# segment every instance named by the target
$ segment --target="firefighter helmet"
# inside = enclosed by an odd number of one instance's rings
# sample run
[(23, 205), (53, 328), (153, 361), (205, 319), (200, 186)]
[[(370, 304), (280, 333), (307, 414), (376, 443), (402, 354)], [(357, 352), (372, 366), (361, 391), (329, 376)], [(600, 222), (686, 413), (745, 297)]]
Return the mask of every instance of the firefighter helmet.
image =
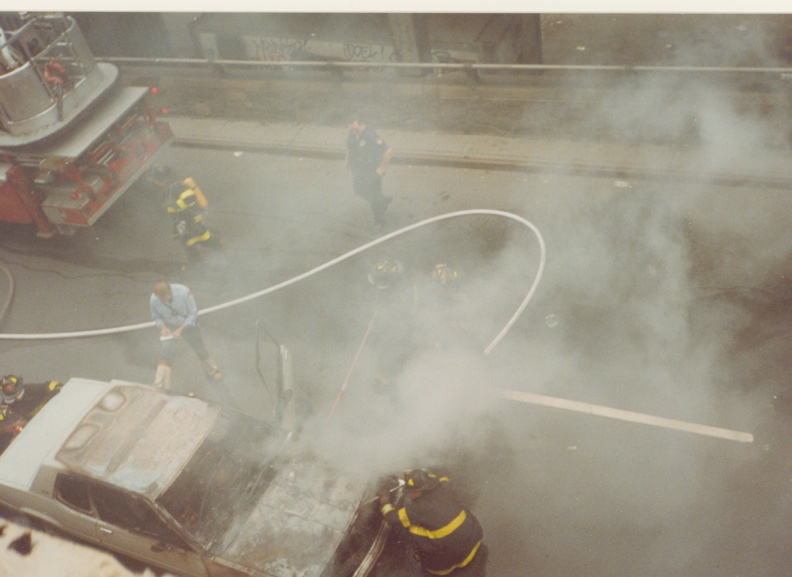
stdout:
[(400, 262), (390, 258), (384, 258), (378, 262), (368, 276), (368, 281), (379, 289), (385, 289), (391, 286), (401, 275), (403, 271), (403, 267)]
[(2, 389), (2, 402), (8, 404), (12, 403), (23, 393), (23, 380), (21, 377), (17, 377), (13, 375), (5, 375), (0, 382), (0, 386)]
[(446, 264), (438, 264), (434, 266), (432, 273), (432, 279), (439, 284), (443, 286), (456, 286), (459, 279), (459, 272)]
[(436, 475), (429, 473), (423, 469), (413, 469), (404, 471), (404, 479), (408, 488), (408, 492), (421, 492), (430, 491), (434, 489), (438, 486), (440, 481)]

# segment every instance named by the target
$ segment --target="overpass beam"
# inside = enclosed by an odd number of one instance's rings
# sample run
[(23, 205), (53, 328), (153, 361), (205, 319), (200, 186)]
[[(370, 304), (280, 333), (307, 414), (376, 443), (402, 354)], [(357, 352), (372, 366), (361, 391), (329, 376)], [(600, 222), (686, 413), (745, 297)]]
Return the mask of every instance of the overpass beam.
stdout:
[[(387, 14), (395, 53), (398, 62), (431, 62), (431, 56), (429, 36), (426, 15), (417, 14), (396, 13), (398, 14)], [(407, 72), (414, 74), (420, 74), (421, 70)]]

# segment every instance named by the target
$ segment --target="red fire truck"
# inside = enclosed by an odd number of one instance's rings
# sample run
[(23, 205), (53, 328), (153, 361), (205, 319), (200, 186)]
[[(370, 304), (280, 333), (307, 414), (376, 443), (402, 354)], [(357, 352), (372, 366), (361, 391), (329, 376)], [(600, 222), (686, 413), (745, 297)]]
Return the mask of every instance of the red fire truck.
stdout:
[(96, 62), (76, 22), (66, 14), (20, 16), (16, 30), (0, 29), (0, 222), (35, 225), (39, 236), (50, 237), (56, 234), (72, 234), (81, 227), (90, 227), (123, 194), (150, 165), (155, 154), (174, 137), (169, 125), (156, 117), (145, 101), (146, 87), (122, 87), (118, 85), (119, 70), (113, 64)]

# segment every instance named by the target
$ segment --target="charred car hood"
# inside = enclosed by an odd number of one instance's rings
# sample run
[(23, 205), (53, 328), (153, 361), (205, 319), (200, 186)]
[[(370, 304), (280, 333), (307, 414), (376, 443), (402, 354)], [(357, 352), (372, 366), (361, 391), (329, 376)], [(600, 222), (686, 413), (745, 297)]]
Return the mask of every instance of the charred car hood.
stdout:
[(307, 459), (276, 463), (278, 473), (246, 519), (239, 521), (233, 540), (219, 556), (232, 563), (242, 565), (253, 574), (262, 574), (275, 577), (319, 577), (330, 561), (353, 520), (358, 507), (366, 492), (366, 483), (356, 478), (345, 477), (332, 473), (320, 463)]

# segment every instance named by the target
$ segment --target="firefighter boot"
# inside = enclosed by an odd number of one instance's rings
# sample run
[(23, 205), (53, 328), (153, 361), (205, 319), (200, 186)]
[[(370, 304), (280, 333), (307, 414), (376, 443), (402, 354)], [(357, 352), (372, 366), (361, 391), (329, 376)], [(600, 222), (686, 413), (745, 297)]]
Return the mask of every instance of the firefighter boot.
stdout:
[(206, 358), (201, 360), (201, 366), (205, 373), (207, 378), (210, 382), (222, 380), (222, 376), (216, 363), (210, 356)]
[(154, 386), (165, 390), (169, 390), (170, 386), (171, 366), (166, 363), (159, 363), (156, 370), (154, 382)]

